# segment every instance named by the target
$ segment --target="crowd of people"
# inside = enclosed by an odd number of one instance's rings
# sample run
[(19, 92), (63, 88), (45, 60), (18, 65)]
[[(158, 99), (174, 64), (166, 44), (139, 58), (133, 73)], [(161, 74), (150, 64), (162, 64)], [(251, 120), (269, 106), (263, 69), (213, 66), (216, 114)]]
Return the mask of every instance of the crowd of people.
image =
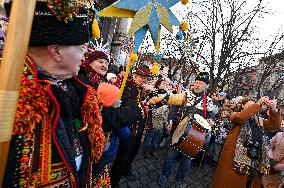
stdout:
[[(36, 9), (28, 51), (19, 92), (19, 99), (3, 185), (4, 188), (15, 187), (119, 187), (122, 175), (129, 181), (134, 181), (138, 178), (133, 172), (132, 166), (142, 143), (145, 144), (144, 158), (157, 157), (165, 162), (157, 183), (163, 188), (171, 175), (175, 160), (180, 161), (176, 177), (176, 187), (186, 187), (185, 178), (192, 162), (198, 161), (199, 155), (202, 151), (210, 166), (216, 167), (212, 183), (212, 188), (241, 187), (277, 187), (284, 186), (284, 120), (275, 98), (263, 96), (257, 100), (243, 96), (229, 97), (224, 91), (211, 94), (207, 91), (210, 78), (208, 72), (200, 72), (192, 85), (185, 87), (162, 76), (153, 76), (147, 64), (140, 64), (134, 67), (120, 98), (120, 88), (126, 71), (123, 67), (115, 71), (110, 71), (110, 56), (89, 43), (89, 24), (91, 20), (85, 7), (80, 7), (79, 13), (70, 20), (64, 22), (50, 12), (57, 12), (56, 6), (47, 6), (46, 1), (37, 1)], [(161, 147), (167, 149), (167, 157), (160, 156)], [(10, 2), (6, 2), (5, 7), (9, 15)]]

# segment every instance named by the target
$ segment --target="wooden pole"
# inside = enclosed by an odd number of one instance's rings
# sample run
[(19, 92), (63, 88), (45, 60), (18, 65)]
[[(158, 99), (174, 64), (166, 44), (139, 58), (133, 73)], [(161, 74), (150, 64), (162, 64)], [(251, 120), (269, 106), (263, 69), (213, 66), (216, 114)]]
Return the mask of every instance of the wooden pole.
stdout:
[(21, 79), (22, 72), (29, 41), (35, 8), (36, 0), (13, 0), (9, 21), (8, 31), (6, 40), (4, 48), (3, 56), (0, 68), (0, 187), (2, 187), (4, 174), (7, 160), (9, 147), (14, 121), (18, 99), (18, 91)]

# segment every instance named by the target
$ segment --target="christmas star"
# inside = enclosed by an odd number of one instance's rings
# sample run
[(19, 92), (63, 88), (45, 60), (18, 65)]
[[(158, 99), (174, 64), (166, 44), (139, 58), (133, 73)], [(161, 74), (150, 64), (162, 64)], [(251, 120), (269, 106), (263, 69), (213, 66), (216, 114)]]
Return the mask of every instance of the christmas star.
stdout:
[(144, 38), (148, 30), (150, 31), (151, 35), (156, 47), (156, 50), (159, 51), (160, 47), (160, 36), (161, 24), (168, 30), (172, 33), (172, 25), (181, 25), (175, 15), (171, 12), (170, 8), (181, 0), (120, 0), (103, 10), (98, 13), (99, 16), (112, 17), (120, 17), (133, 18), (128, 34), (135, 36), (134, 43), (134, 53), (137, 53), (138, 49)]

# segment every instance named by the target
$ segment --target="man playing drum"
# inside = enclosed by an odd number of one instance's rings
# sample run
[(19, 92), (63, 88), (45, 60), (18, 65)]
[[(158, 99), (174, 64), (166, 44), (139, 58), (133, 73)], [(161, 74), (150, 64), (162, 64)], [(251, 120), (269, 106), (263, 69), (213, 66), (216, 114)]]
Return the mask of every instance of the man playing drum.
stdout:
[[(171, 173), (172, 167), (176, 158), (179, 153), (182, 155), (178, 170), (176, 177), (176, 187), (186, 187), (186, 184), (184, 182), (184, 178), (190, 166), (191, 158), (195, 156), (197, 152), (201, 150), (205, 142), (207, 129), (209, 129), (213, 122), (212, 120), (214, 116), (218, 113), (218, 107), (214, 105), (212, 99), (206, 96), (206, 90), (208, 86), (209, 78), (209, 74), (206, 72), (201, 72), (196, 79), (193, 87), (193, 91), (187, 91), (187, 102), (183, 119), (177, 128), (173, 136), (173, 147), (169, 147), (168, 155), (164, 163), (162, 174), (159, 179), (158, 184), (163, 187), (166, 186), (169, 177)], [(203, 137), (201, 141), (200, 140), (194, 143), (194, 136), (193, 132), (198, 134), (197, 138)], [(170, 124), (167, 128), (170, 130), (171, 126)], [(193, 148), (197, 149), (192, 152), (192, 147)], [(201, 131), (198, 133), (199, 129)], [(191, 147), (191, 149), (186, 149)]]

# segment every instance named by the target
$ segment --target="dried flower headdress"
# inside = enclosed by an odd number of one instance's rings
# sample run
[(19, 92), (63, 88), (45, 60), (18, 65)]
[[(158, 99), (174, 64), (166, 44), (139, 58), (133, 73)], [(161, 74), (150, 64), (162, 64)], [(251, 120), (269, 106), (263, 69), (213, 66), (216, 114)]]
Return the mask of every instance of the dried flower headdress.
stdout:
[[(79, 13), (79, 7), (83, 7), (88, 8), (91, 10), (93, 9), (92, 5), (90, 1), (91, 0), (43, 0), (47, 2), (47, 5), (53, 15), (57, 17), (57, 19), (66, 23), (67, 23), (73, 20), (73, 18), (77, 16)], [(89, 16), (90, 20), (93, 20), (93, 12), (91, 11), (89, 11)]]
[(79, 11), (79, 6), (77, 2), (78, 1), (70, 0), (48, 0), (47, 3), (48, 7), (53, 14), (57, 17), (57, 19), (66, 23), (73, 20), (74, 17), (78, 15)]

